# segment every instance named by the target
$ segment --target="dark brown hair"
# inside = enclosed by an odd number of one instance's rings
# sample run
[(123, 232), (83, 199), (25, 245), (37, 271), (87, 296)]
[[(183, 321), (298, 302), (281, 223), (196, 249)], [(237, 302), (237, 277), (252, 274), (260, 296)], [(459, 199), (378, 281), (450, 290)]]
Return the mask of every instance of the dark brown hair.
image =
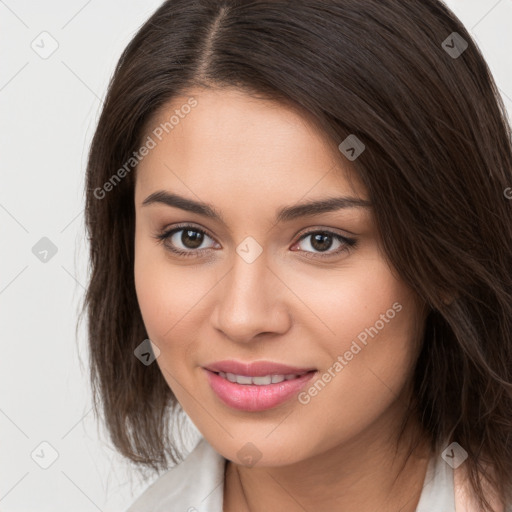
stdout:
[[(490, 510), (477, 473), (483, 474), (507, 503), (512, 501), (512, 204), (505, 192), (512, 184), (512, 136), (501, 97), (481, 52), (457, 17), (439, 0), (292, 0), (256, 1), (220, 0), (167, 0), (143, 25), (122, 54), (112, 78), (91, 147), (87, 169), (86, 223), (90, 244), (91, 273), (83, 309), (87, 311), (91, 372), (96, 412), (102, 411), (115, 448), (142, 468), (163, 469), (183, 458), (169, 434), (178, 434), (179, 405), (156, 364), (145, 366), (133, 355), (134, 350), (147, 336), (136, 298), (134, 283), (134, 168), (105, 192), (106, 184), (140, 147), (149, 123), (166, 103), (193, 87), (236, 87), (260, 96), (293, 103), (318, 120), (327, 137), (337, 145), (354, 133), (367, 147), (352, 165), (368, 191), (385, 253), (398, 275), (428, 306), (424, 335), (414, 375), (414, 396), (406, 419), (418, 417), (434, 450), (444, 449), (440, 443), (448, 438), (459, 443), (469, 453), (465, 463), (482, 510)], [(451, 52), (464, 49), (454, 31), (469, 45), (460, 55)]]

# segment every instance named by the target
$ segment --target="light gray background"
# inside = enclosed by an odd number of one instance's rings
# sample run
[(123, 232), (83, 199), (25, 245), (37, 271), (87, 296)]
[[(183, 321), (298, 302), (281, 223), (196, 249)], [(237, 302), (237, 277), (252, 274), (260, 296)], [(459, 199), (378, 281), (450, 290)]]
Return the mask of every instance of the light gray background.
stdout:
[[(0, 512), (59, 511), (123, 511), (145, 487), (133, 469), (117, 456), (94, 420), (88, 381), (87, 353), (83, 329), (77, 341), (74, 328), (87, 277), (87, 244), (84, 237), (83, 208), (84, 171), (88, 149), (108, 82), (120, 54), (140, 26), (160, 4), (160, 0), (58, 0), (48, 1), (0, 0), (0, 146), (2, 181), (0, 192), (1, 265), (0, 282), (1, 351), (0, 360)], [(512, 69), (510, 55), (512, 44), (512, 0), (449, 0), (448, 4), (468, 28), (487, 59), (512, 117)], [(57, 247), (57, 254), (42, 263), (31, 250), (45, 236)], [(58, 44), (57, 50), (47, 58), (42, 58), (31, 45), (41, 53), (50, 49), (52, 44)], [(52, 461), (53, 449), (59, 456), (47, 470), (39, 466)], [(195, 443), (197, 432), (192, 425), (191, 443)]]

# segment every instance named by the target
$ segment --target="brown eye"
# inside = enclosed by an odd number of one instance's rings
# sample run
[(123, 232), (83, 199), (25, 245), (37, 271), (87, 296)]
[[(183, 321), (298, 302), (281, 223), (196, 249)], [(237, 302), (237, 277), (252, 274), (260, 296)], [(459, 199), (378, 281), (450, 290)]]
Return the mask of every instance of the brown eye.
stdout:
[(205, 247), (201, 247), (205, 241), (209, 239), (215, 244), (215, 241), (204, 231), (193, 226), (186, 225), (167, 230), (154, 236), (167, 247), (166, 248), (171, 252), (181, 256), (198, 256), (203, 251), (207, 251), (212, 248), (212, 245)]
[(190, 249), (195, 249), (199, 247), (202, 243), (204, 238), (204, 233), (198, 231), (192, 230), (181, 230), (182, 234), (180, 238), (180, 242), (185, 246)]
[[(312, 253), (307, 257), (331, 257), (348, 251), (357, 245), (357, 240), (345, 237), (337, 233), (326, 231), (312, 231), (303, 235), (300, 239), (293, 247), (298, 247), (304, 241), (309, 240), (308, 243), (303, 243), (303, 251), (307, 253)], [(333, 251), (329, 251), (333, 245), (337, 248)]]
[(311, 245), (314, 249), (322, 252), (327, 250), (331, 247), (333, 242), (333, 238), (331, 235), (323, 233), (317, 233), (311, 236)]

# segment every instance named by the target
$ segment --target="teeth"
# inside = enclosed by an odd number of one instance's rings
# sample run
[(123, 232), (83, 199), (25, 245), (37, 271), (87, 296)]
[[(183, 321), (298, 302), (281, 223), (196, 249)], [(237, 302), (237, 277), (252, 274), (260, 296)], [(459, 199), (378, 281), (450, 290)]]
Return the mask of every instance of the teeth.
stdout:
[(238, 375), (232, 374), (233, 373), (218, 372), (219, 375), (224, 378), (231, 382), (240, 384), (245, 385), (267, 385), (275, 383), (279, 383), (285, 380), (290, 380), (295, 379), (299, 377), (304, 374), (276, 375), (271, 375), (254, 377)]

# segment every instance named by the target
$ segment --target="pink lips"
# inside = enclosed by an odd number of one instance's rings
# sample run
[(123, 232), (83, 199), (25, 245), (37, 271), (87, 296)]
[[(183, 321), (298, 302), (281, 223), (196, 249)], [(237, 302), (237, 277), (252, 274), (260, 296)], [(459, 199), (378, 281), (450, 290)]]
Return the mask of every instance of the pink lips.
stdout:
[(274, 374), (281, 375), (285, 375), (306, 373), (317, 369), (310, 367), (294, 367), (278, 363), (267, 361), (258, 361), (247, 363), (240, 362), (235, 360), (223, 360), (205, 366), (205, 369), (215, 372), (221, 371), (227, 373), (232, 373), (238, 375), (242, 375), (254, 377)]
[[(302, 389), (313, 377), (317, 373), (315, 369), (294, 367), (265, 361), (260, 361), (252, 363), (244, 363), (231, 360), (229, 361), (222, 361), (209, 365), (203, 369), (212, 389), (223, 403), (235, 409), (253, 412), (270, 409), (288, 400)], [(300, 374), (297, 378), (267, 385), (240, 384), (231, 382), (214, 372), (220, 372), (230, 373), (254, 377), (270, 375), (283, 375)]]

